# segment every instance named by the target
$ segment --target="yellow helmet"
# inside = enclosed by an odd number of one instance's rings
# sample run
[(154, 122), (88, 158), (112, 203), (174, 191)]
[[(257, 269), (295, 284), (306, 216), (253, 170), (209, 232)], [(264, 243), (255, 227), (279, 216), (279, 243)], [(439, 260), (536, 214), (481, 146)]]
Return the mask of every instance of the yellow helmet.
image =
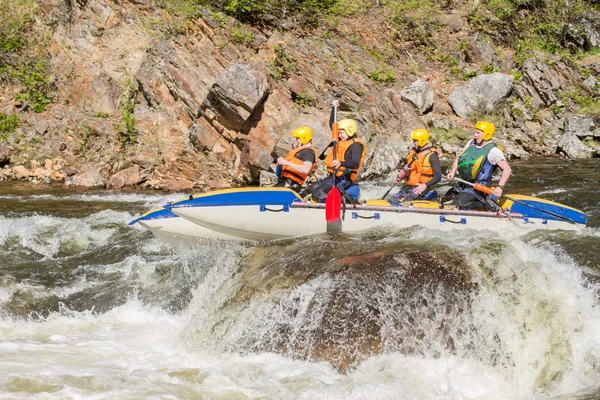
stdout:
[(339, 131), (340, 130), (344, 130), (349, 137), (351, 137), (355, 135), (358, 129), (358, 126), (356, 121), (351, 119), (344, 119), (338, 122)]
[(411, 140), (417, 140), (419, 148), (424, 146), (428, 143), (429, 139), (429, 132), (425, 129), (417, 129), (412, 131), (411, 136)]
[(306, 144), (312, 140), (312, 131), (310, 127), (306, 126), (302, 126), (296, 129), (295, 129), (292, 136), (300, 139), (300, 141), (303, 145)]
[(480, 121), (475, 125), (475, 129), (481, 130), (483, 132), (482, 139), (485, 141), (491, 140), (495, 132), (495, 127), (492, 123), (484, 121)]

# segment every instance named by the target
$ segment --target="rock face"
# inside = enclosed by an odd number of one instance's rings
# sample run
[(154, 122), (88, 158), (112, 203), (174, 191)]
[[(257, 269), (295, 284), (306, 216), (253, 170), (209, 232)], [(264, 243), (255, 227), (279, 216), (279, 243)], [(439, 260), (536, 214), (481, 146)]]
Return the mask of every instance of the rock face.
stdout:
[[(313, 129), (313, 143), (321, 152), (331, 140), (329, 121), (331, 100), (340, 99), (339, 118), (354, 117), (359, 125), (359, 136), (367, 143), (368, 155), (358, 179), (385, 177), (406, 154), (411, 130), (429, 126), (438, 141), (435, 146), (451, 153), (463, 142), (463, 134), (475, 121), (469, 119), (494, 117), (509, 157), (525, 158), (532, 154), (585, 157), (598, 155), (598, 117), (577, 114), (576, 101), (599, 99), (600, 61), (591, 57), (578, 68), (559, 58), (530, 57), (520, 68), (489, 39), (469, 32), (467, 19), (450, 10), (443, 17), (444, 40), (467, 43), (461, 50), (440, 48), (439, 59), (456, 58), (459, 70), (476, 76), (465, 83), (452, 75), (445, 64), (395, 42), (385, 42), (389, 34), (384, 7), (373, 8), (381, 14), (370, 15), (369, 32), (365, 32), (363, 20), (338, 22), (325, 30), (306, 31), (292, 24), (284, 30), (243, 26), (232, 18), (204, 8), (179, 34), (173, 34), (171, 20), (160, 28), (160, 8), (148, 1), (116, 3), (100, 0), (61, 3), (41, 1), (41, 14), (31, 23), (51, 37), (47, 47), (52, 102), (44, 113), (34, 113), (30, 103), (16, 100), (25, 87), (17, 83), (0, 85), (0, 117), (18, 116), (17, 128), (0, 132), (0, 179), (57, 180), (68, 186), (127, 188), (141, 187), (165, 190), (201, 190), (258, 183), (262, 174), (273, 169), (273, 160), (291, 150), (291, 131), (305, 124)], [(569, 40), (587, 47), (598, 46), (597, 14), (569, 28)], [(61, 169), (38, 170), (34, 162), (60, 159)], [(515, 69), (520, 81), (502, 73), (483, 74), (488, 69), (507, 71)], [(158, 28), (148, 30), (148, 21), (156, 21)]]
[(266, 75), (261, 71), (254, 70), (247, 64), (231, 63), (221, 74), (211, 88), (203, 104), (203, 113), (205, 117), (218, 126), (234, 132), (241, 132), (244, 125), (262, 104), (269, 92), (269, 86)]

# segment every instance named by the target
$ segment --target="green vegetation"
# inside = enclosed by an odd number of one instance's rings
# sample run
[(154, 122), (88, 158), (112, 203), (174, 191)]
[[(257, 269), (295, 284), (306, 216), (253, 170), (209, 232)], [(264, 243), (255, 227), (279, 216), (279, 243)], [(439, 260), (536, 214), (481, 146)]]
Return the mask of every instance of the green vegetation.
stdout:
[(289, 76), (289, 74), (296, 65), (296, 61), (293, 57), (286, 53), (284, 46), (277, 44), (274, 49), (276, 56), (275, 60), (269, 66), (269, 71), (271, 76), (275, 79), (280, 79), (285, 78)]
[(166, 30), (169, 33), (175, 35), (183, 33), (189, 29), (191, 20), (198, 18), (199, 14), (198, 6), (195, 1), (187, 0), (182, 1), (172, 0), (158, 0), (157, 5), (168, 13), (171, 17), (167, 19)]
[(0, 112), (0, 133), (9, 133), (14, 132), (19, 125), (19, 119), (17, 115), (13, 114), (8, 116), (3, 113)]
[(134, 84), (129, 77), (128, 77), (125, 83), (123, 92), (121, 96), (120, 105), (121, 117), (121, 121), (115, 125), (118, 133), (118, 140), (123, 146), (136, 144), (138, 137), (138, 130), (135, 124), (135, 121), (133, 113), (135, 104), (135, 100), (138, 90), (138, 88)]
[(385, 70), (375, 69), (375, 70), (371, 72), (368, 76), (373, 82), (386, 85), (394, 83), (396, 79), (392, 72), (389, 70)]
[(35, 31), (34, 19), (37, 13), (37, 3), (33, 0), (4, 0), (0, 6), (0, 81), (4, 80), (16, 86), (21, 86), (22, 90), (15, 96), (15, 100), (25, 103), (25, 111), (29, 108), (36, 112), (43, 112), (51, 101), (50, 93), (51, 89), (50, 79), (48, 75), (48, 56), (44, 53), (40, 53), (40, 49), (44, 49), (44, 42), (46, 38)]
[(439, 128), (431, 127), (430, 126), (429, 131), (433, 141), (437, 143), (443, 143), (443, 142), (462, 146), (470, 137), (470, 132), (465, 131), (461, 129), (453, 129), (447, 130)]
[(111, 115), (109, 113), (101, 112), (102, 111), (95, 113), (94, 117), (99, 118), (109, 118)]
[(348, 15), (366, 14), (373, 5), (373, 0), (338, 0), (332, 7), (332, 12), (337, 15)]
[(399, 37), (413, 41), (418, 46), (424, 47), (433, 45), (433, 37), (432, 33), (437, 31), (440, 25), (439, 18), (442, 14), (439, 3), (434, 0), (398, 0), (389, 2), (390, 13), (388, 18), (390, 23), (398, 32)]
[(469, 17), (470, 24), (476, 29), (517, 50), (516, 61), (520, 65), (538, 50), (554, 54), (563, 52), (567, 49), (574, 53), (581, 51), (580, 45), (572, 41), (568, 34), (570, 25), (588, 16), (592, 6), (588, 0), (550, 0), (544, 1), (522, 0), (486, 0), (481, 2), (479, 6), (472, 11)]
[(513, 107), (511, 110), (511, 114), (519, 118), (524, 118), (525, 116), (524, 112), (521, 108)]
[(77, 149), (77, 153), (81, 156), (85, 158), (86, 156), (86, 152), (91, 148), (92, 142), (89, 138), (98, 134), (95, 131), (87, 125), (84, 124), (80, 129), (74, 132), (76, 138), (75, 147)]
[(172, 8), (176, 5), (185, 10), (189, 8), (198, 8), (198, 6), (206, 6), (224, 13), (235, 18), (240, 22), (254, 24), (264, 24), (268, 19), (264, 16), (271, 16), (277, 19), (282, 19), (292, 17), (310, 26), (316, 26), (320, 17), (341, 10), (337, 7), (339, 0), (298, 0), (294, 1), (284, 0), (185, 0), (181, 1), (169, 0), (162, 0), (160, 7), (167, 9), (166, 4)]
[(302, 92), (298, 93), (292, 93), (292, 100), (293, 100), (295, 104), (297, 104), (301, 106), (315, 106), (316, 104), (316, 100), (311, 96), (308, 93)]
[(488, 121), (493, 123), (497, 128), (503, 125), (504, 119), (501, 115), (491, 114), (490, 115), (488, 111), (484, 102), (482, 101), (478, 107), (474, 108), (472, 112), (469, 114), (467, 119), (474, 124), (479, 121)]
[(511, 72), (511, 76), (513, 77), (515, 83), (517, 83), (521, 81), (523, 76), (522, 72), (516, 70)]
[(490, 64), (489, 64), (485, 66), (483, 70), (484, 74), (491, 74), (496, 72), (500, 72), (500, 70), (496, 67)]
[(231, 29), (229, 37), (233, 43), (243, 44), (246, 45), (251, 44), (254, 40), (254, 33), (248, 28), (244, 25), (238, 24)]

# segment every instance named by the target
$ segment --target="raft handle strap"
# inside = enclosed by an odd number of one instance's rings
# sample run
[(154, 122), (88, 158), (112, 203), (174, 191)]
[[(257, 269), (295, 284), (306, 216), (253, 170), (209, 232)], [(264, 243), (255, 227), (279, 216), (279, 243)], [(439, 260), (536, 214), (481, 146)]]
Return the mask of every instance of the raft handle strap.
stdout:
[(260, 205), (260, 212), (266, 212), (264, 211), (275, 212), (289, 212), (289, 205), (283, 205), (281, 209), (271, 209), (266, 207), (266, 205)]
[(380, 218), (380, 213), (374, 213), (373, 216), (362, 216), (360, 215), (356, 212), (352, 212), (352, 219), (372, 219), (379, 220)]

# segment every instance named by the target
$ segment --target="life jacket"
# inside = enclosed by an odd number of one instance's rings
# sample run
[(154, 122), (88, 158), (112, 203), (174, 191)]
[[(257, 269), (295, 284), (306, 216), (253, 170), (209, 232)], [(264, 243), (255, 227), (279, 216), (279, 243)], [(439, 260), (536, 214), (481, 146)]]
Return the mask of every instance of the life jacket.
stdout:
[(489, 162), (487, 156), (492, 149), (498, 146), (494, 143), (490, 142), (482, 147), (478, 147), (473, 140), (472, 144), (465, 149), (458, 159), (458, 173), (461, 178), (470, 182), (481, 183), (491, 187), (491, 179), (493, 174), (497, 167)]
[(430, 162), (430, 156), (434, 153), (439, 153), (436, 149), (429, 146), (422, 149), (418, 153), (413, 147), (410, 151), (407, 157), (407, 161), (411, 167), (411, 171), (408, 177), (407, 184), (410, 186), (416, 186), (422, 183), (427, 183), (434, 176), (434, 172)]
[(292, 162), (294, 164), (300, 165), (306, 162), (295, 157), (300, 151), (305, 150), (311, 150), (314, 154), (314, 160), (311, 167), (309, 173), (305, 174), (298, 171), (286, 165), (282, 165), (280, 177), (283, 178), (287, 178), (301, 185), (305, 182), (309, 174), (312, 172), (316, 165), (318, 156), (317, 151), (314, 147), (310, 146), (306, 147), (302, 146), (291, 151), (286, 155), (285, 160)]
[[(366, 156), (367, 152), (365, 143), (359, 138), (355, 137), (347, 140), (338, 142), (336, 146), (336, 159), (341, 162), (345, 162), (345, 155), (350, 146), (356, 142), (361, 144), (362, 148), (362, 152), (358, 167), (354, 169), (345, 167), (341, 165), (336, 169), (336, 177), (340, 177), (346, 174), (349, 175), (350, 181), (354, 182)], [(333, 160), (333, 151), (330, 151), (325, 161), (328, 173), (333, 173), (333, 168), (332, 164)]]

